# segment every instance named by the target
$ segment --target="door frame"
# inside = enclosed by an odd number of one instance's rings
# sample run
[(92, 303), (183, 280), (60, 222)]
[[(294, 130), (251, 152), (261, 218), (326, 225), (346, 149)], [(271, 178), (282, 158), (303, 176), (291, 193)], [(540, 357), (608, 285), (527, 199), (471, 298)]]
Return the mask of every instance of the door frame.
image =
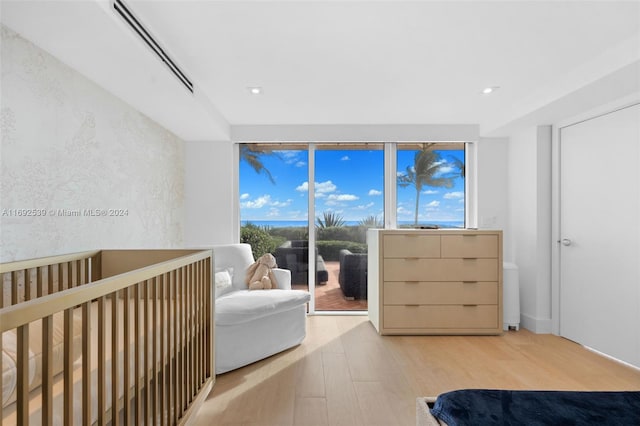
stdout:
[(551, 228), (551, 325), (553, 334), (560, 335), (560, 308), (561, 300), (560, 296), (561, 256), (560, 244), (562, 230), (560, 229), (561, 211), (560, 175), (562, 163), (560, 156), (561, 129), (627, 108), (640, 103), (640, 94), (636, 93), (563, 120), (559, 121), (552, 126), (552, 137), (551, 170), (552, 174), (551, 189), (552, 222)]

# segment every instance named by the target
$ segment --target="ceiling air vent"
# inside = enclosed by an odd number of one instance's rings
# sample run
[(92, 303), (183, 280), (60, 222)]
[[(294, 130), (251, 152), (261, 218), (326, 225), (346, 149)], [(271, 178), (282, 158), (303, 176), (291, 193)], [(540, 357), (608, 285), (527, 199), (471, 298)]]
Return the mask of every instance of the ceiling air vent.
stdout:
[(113, 4), (113, 8), (134, 31), (152, 50), (192, 94), (194, 92), (194, 88), (193, 84), (184, 73), (166, 53), (160, 45), (129, 9), (125, 5), (122, 0), (114, 0)]

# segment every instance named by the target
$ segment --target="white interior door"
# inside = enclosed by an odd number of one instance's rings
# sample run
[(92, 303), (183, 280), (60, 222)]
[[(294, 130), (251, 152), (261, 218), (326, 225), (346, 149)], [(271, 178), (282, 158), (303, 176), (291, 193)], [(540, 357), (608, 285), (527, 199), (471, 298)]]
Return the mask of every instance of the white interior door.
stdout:
[(640, 189), (640, 105), (636, 105), (562, 128), (560, 134), (560, 335), (632, 364), (640, 367), (640, 211), (639, 207)]

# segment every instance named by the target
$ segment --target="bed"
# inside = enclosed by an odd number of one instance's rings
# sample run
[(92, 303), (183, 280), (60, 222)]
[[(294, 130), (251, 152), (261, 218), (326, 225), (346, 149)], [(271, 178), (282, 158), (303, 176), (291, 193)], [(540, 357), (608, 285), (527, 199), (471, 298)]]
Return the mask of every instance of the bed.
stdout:
[(508, 425), (559, 425), (595, 425), (630, 426), (640, 425), (640, 391), (558, 391), (463, 389), (440, 394), (437, 398), (431, 397), (417, 398), (416, 404), (417, 426)]
[(0, 265), (2, 289), (0, 293), (0, 350), (0, 386), (2, 393), (0, 416), (3, 425), (134, 424), (182, 424), (188, 421), (212, 388), (215, 380), (212, 277), (213, 255), (211, 250), (100, 250), (4, 264)]

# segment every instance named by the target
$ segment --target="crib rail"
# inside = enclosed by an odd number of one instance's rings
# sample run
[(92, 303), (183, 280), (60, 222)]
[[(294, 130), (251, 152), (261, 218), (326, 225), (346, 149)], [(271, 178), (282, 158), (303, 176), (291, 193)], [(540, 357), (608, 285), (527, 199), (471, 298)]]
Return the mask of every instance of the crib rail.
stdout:
[(0, 308), (2, 308), (45, 295), (54, 293), (99, 279), (100, 269), (99, 270), (101, 251), (87, 251), (78, 253), (0, 264), (0, 273), (2, 277), (2, 291), (0, 295)]
[[(0, 412), (3, 421), (27, 425), (31, 421), (43, 424), (181, 424), (187, 420), (212, 387), (214, 379), (212, 270), (212, 251), (124, 251), (110, 250), (57, 257), (53, 263), (42, 260), (1, 265), (3, 287), (11, 282), (11, 296), (0, 310), (0, 331), (16, 333), (17, 373), (16, 400), (9, 413)], [(34, 390), (30, 383), (30, 343), (35, 337), (43, 347), (39, 396), (33, 401)], [(61, 316), (63, 325), (63, 358), (61, 372), (57, 375), (53, 353), (55, 316)], [(129, 259), (131, 272), (113, 274), (123, 268), (112, 264), (119, 258)], [(38, 336), (30, 335), (33, 324), (41, 323), (42, 332)], [(34, 420), (33, 405), (39, 405), (40, 413)], [(146, 253), (151, 266), (142, 267)], [(103, 273), (110, 276), (99, 280)]]

